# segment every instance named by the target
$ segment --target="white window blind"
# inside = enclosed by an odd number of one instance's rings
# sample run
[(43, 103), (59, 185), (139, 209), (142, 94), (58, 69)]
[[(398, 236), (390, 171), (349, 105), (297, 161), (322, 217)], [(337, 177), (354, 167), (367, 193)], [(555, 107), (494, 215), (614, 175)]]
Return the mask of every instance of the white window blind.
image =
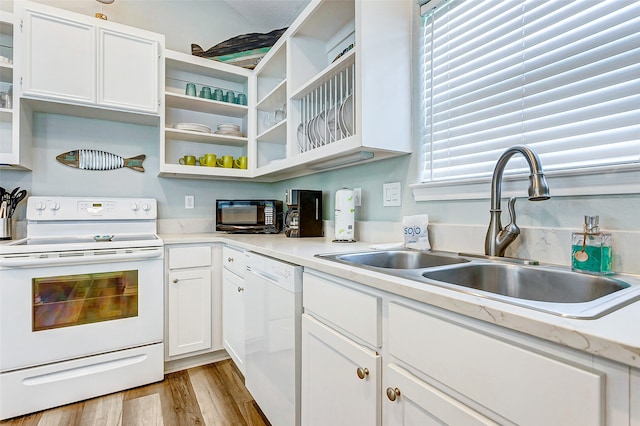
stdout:
[[(640, 166), (640, 0), (586, 0), (564, 1), (520, 0), (450, 0), (424, 18), (424, 104), (425, 118), (423, 182), (439, 182), (490, 177), (498, 157), (508, 146), (526, 143), (538, 153), (545, 171), (566, 171), (572, 174)], [(510, 161), (507, 173), (529, 172), (525, 162), (518, 155)], [(422, 7), (429, 10), (429, 3)]]

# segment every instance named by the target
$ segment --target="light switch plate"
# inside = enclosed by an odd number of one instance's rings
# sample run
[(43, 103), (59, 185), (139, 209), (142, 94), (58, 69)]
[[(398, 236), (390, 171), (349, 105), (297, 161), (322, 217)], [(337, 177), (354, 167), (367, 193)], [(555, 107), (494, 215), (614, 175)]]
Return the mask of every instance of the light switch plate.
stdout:
[(195, 197), (192, 195), (185, 195), (185, 209), (193, 209), (194, 207), (195, 201)]
[(394, 182), (392, 183), (387, 183), (383, 184), (383, 206), (401, 206), (401, 182)]

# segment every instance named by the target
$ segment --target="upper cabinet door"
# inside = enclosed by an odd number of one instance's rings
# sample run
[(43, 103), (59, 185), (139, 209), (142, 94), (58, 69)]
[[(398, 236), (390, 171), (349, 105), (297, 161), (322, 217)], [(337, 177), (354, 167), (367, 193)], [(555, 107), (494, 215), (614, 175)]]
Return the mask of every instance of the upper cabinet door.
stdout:
[(41, 12), (27, 9), (25, 16), (25, 64), (23, 87), (23, 94), (39, 97), (56, 98), (74, 102), (95, 103), (96, 76), (95, 28), (94, 26)]
[(23, 43), (25, 58), (22, 75), (23, 83), (23, 96), (66, 104), (98, 106), (93, 112), (103, 110), (115, 110), (155, 115), (159, 114), (160, 81), (165, 72), (160, 67), (160, 57), (164, 40), (162, 35), (31, 2), (25, 2), (24, 11)]
[(158, 76), (159, 72), (159, 49), (157, 41), (127, 33), (118, 32), (110, 29), (98, 28), (99, 53), (98, 58), (98, 104), (121, 109), (139, 110), (157, 113), (159, 108), (158, 104), (159, 90)]

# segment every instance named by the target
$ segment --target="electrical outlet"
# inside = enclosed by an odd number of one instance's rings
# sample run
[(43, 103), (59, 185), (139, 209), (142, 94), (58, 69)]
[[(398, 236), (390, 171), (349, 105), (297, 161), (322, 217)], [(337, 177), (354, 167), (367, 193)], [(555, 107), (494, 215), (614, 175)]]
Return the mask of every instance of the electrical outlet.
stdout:
[(401, 182), (394, 182), (392, 183), (387, 183), (383, 184), (383, 206), (401, 206)]
[(185, 209), (193, 209), (195, 204), (195, 197), (192, 195), (185, 195)]
[(354, 206), (359, 207), (361, 206), (361, 188), (354, 188), (353, 192), (354, 200)]

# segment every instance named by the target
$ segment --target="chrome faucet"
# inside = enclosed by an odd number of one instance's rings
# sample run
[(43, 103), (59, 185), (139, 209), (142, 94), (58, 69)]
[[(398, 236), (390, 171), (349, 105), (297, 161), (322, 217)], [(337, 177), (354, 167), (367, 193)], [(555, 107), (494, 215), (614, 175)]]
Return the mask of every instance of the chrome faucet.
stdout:
[(516, 197), (509, 198), (508, 206), (510, 217), (510, 223), (503, 228), (501, 222), (501, 183), (504, 170), (507, 163), (514, 154), (519, 153), (524, 156), (529, 166), (531, 173), (529, 177), (530, 183), (528, 191), (530, 201), (542, 201), (550, 198), (549, 189), (541, 165), (539, 157), (531, 148), (525, 145), (516, 145), (507, 149), (497, 161), (493, 174), (491, 188), (491, 199), (490, 222), (485, 241), (485, 255), (503, 257), (507, 247), (519, 236), (520, 230), (516, 224), (515, 205)]

